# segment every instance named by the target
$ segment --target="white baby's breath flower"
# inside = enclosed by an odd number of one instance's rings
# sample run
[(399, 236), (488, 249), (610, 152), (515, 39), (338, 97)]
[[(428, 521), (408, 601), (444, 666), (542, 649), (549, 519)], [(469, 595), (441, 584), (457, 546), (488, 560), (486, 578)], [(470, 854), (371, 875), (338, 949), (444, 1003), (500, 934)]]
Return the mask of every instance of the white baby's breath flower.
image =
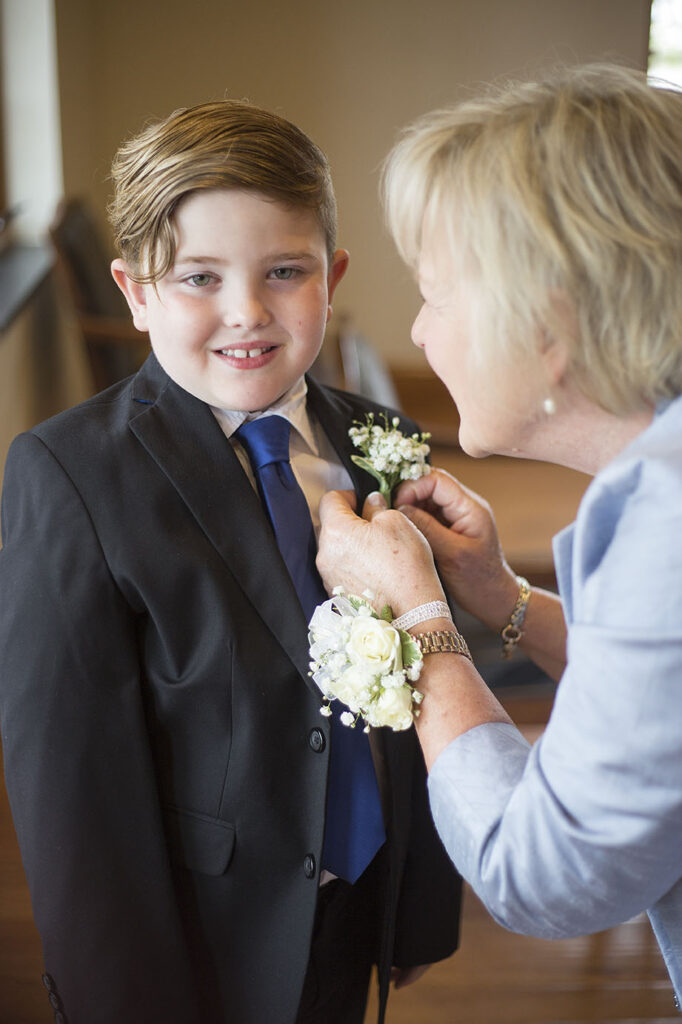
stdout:
[(392, 491), (401, 480), (417, 479), (431, 471), (426, 460), (430, 451), (427, 441), (430, 435), (414, 433), (407, 438), (399, 428), (400, 417), (392, 417), (390, 428), (387, 414), (383, 414), (384, 426), (375, 422), (374, 413), (368, 413), (365, 424), (355, 423), (348, 431), (354, 447), (361, 450), (362, 455), (351, 455), (352, 461), (372, 475), (378, 482), (380, 490), (390, 508)]
[(340, 720), (343, 725), (349, 727), (353, 726), (355, 720), (355, 716), (350, 712), (343, 712), (340, 716)]

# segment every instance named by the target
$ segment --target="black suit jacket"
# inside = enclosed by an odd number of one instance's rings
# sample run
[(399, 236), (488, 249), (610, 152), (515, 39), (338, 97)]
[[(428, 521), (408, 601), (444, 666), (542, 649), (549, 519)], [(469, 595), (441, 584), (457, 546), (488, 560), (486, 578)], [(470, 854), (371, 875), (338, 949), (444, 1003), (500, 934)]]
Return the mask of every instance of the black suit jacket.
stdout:
[[(319, 879), (329, 747), (329, 722), (319, 715), (320, 695), (309, 676), (306, 622), (258, 498), (209, 408), (172, 382), (152, 355), (136, 376), (16, 438), (8, 458), (3, 496), (3, 549), (0, 555), (0, 704), (7, 785), (50, 982), (70, 1024), (225, 1024), (291, 1024), (295, 1016), (307, 961)], [(424, 766), (414, 733), (379, 732), (373, 736), (389, 836), (381, 964), (382, 998), (391, 962), (403, 966), (442, 959), (456, 948), (459, 883), (433, 830), (426, 801)], [(362, 399), (321, 388), (310, 380), (308, 401), (364, 497), (373, 482), (350, 463), (347, 426), (372, 406)]]

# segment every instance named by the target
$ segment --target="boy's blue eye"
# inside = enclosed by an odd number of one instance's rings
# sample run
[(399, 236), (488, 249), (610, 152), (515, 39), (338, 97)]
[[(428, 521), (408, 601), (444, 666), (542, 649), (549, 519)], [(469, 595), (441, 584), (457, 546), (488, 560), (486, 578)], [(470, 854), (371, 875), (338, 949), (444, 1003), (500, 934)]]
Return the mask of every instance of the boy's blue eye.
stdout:
[(293, 267), (277, 267), (272, 270), (272, 276), (277, 280), (282, 280), (284, 281), (289, 280), (294, 277), (297, 272), (297, 268)]
[(207, 273), (197, 273), (189, 276), (187, 279), (188, 283), (196, 287), (204, 287), (212, 282), (213, 279), (211, 275)]

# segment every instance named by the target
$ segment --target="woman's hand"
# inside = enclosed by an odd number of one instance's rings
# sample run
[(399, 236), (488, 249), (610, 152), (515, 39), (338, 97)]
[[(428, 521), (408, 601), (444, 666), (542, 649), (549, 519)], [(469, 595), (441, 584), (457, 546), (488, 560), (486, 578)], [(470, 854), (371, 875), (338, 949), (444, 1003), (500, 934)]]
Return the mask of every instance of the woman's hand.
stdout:
[(431, 547), (442, 579), (447, 590), (458, 604), (495, 630), (500, 630), (508, 621), (518, 593), (518, 585), (501, 549), (492, 511), (485, 500), (462, 485), (443, 469), (433, 469), (431, 473), (417, 480), (403, 483), (395, 494), (394, 505), (419, 528)]
[(401, 512), (387, 509), (383, 498), (377, 493), (368, 497), (363, 511), (366, 518), (359, 518), (354, 512), (355, 496), (349, 491), (331, 491), (324, 496), (320, 505), (321, 528), (318, 548), (317, 565), (328, 592), (340, 585), (348, 592), (360, 595), (366, 590), (371, 590), (375, 607), (380, 608), (389, 603), (395, 617), (425, 602), (445, 599), (434, 565), (432, 553), (424, 536)]

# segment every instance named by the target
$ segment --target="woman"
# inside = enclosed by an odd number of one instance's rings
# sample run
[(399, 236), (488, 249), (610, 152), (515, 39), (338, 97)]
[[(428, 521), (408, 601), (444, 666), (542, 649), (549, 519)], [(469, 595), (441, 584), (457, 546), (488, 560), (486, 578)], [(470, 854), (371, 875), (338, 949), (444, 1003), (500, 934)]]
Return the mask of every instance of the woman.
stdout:
[[(574, 524), (555, 538), (555, 559), (562, 601), (517, 579), (502, 554), (487, 504), (440, 470), (400, 488), (394, 512), (375, 494), (358, 519), (347, 494), (326, 495), (318, 563), (326, 584), (359, 593), (368, 588), (397, 615), (450, 594), (457, 603), (503, 634), (508, 653), (517, 644), (560, 682), (553, 713), (542, 738), (531, 750), (466, 657), (453, 653), (426, 656), (418, 687), (426, 694), (417, 726), (426, 759), (433, 816), (450, 856), (498, 921), (517, 932), (563, 938), (609, 927), (647, 908), (678, 995), (682, 990), (682, 264), (682, 94), (650, 87), (641, 75), (611, 66), (572, 70), (546, 82), (520, 85), (427, 117), (407, 132), (388, 160), (385, 185), (389, 222), (401, 254), (416, 269), (423, 300), (412, 338), (447, 386), (461, 415), (460, 442), (476, 458), (495, 453), (554, 462), (594, 474)], [(414, 634), (454, 629), (450, 620), (417, 611)]]

